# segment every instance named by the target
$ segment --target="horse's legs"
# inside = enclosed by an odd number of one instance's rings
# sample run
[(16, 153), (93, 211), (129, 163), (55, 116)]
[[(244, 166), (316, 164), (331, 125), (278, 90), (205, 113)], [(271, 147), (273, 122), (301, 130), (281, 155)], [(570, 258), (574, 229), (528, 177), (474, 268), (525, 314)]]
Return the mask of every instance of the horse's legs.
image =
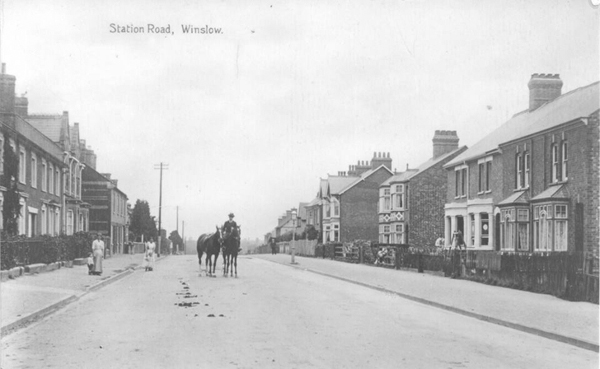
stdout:
[(235, 276), (237, 279), (237, 255), (234, 255), (233, 260), (234, 265), (235, 269)]

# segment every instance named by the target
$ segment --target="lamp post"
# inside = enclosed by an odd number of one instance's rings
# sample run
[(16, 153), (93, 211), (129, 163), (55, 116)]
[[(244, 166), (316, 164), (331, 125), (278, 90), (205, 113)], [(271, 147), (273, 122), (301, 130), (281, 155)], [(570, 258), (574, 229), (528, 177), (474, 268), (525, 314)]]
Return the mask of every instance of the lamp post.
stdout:
[(296, 227), (297, 213), (297, 209), (292, 207), (291, 211), (292, 223), (293, 231), (292, 229), (293, 235), (292, 241), (291, 256), (291, 264), (296, 264), (295, 259), (295, 235)]

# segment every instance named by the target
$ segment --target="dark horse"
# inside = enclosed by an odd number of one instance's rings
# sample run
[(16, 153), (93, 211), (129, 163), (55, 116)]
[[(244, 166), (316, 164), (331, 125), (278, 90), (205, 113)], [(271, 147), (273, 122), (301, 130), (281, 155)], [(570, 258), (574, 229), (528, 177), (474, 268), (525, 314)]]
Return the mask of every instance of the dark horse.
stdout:
[(234, 274), (234, 267), (235, 269), (235, 276), (237, 279), (237, 260), (238, 252), (240, 244), (240, 239), (241, 231), (240, 226), (235, 227), (230, 233), (224, 236), (223, 249), (224, 275), (227, 276), (228, 272), (232, 277)]
[[(214, 234), (207, 233), (200, 236), (197, 242), (197, 249), (200, 272), (201, 276), (201, 258), (203, 253), (207, 254), (205, 262), (207, 276), (214, 276), (215, 269), (221, 245), (223, 241), (221, 237), (221, 233), (218, 225)], [(214, 261), (212, 260), (214, 255)]]

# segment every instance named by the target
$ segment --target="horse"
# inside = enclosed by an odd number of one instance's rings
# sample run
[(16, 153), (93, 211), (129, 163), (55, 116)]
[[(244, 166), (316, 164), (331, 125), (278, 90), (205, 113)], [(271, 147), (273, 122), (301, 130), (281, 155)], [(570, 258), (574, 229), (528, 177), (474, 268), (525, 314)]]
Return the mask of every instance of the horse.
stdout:
[(228, 273), (233, 277), (235, 267), (235, 276), (237, 279), (237, 259), (240, 242), (241, 229), (240, 225), (232, 230), (229, 234), (224, 237), (223, 249), (224, 274), (226, 277)]
[[(207, 276), (213, 276), (214, 278), (214, 273), (219, 252), (221, 246), (223, 241), (220, 230), (218, 226), (216, 226), (216, 232), (213, 234), (208, 233), (200, 236), (197, 242), (197, 247), (198, 259), (200, 270), (200, 276), (201, 274), (201, 258), (203, 253), (206, 253), (206, 257), (205, 261), (206, 269)], [(213, 255), (214, 257), (214, 263), (213, 260)]]

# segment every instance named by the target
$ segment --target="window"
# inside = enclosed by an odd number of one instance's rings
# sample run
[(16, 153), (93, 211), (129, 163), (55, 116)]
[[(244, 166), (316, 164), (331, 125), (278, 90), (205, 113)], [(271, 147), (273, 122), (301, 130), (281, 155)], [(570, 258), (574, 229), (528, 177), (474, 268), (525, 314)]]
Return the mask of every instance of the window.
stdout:
[(568, 206), (563, 204), (546, 204), (544, 205), (538, 205), (534, 206), (534, 247), (535, 251), (567, 251), (568, 247)]
[(20, 204), (21, 206), (20, 211), (20, 215), (18, 221), (19, 235), (23, 235), (26, 234), (26, 218), (25, 213), (26, 207), (26, 203), (24, 198), (20, 198)]
[(389, 212), (391, 208), (390, 188), (388, 187), (389, 188), (384, 188), (380, 189), (380, 197), (379, 202), (380, 212)]
[(560, 180), (559, 165), (559, 158), (558, 145), (553, 143), (551, 151), (552, 161), (552, 182), (557, 182)]
[(55, 173), (55, 194), (59, 196), (60, 196), (61, 187), (60, 184), (60, 172), (58, 168), (56, 168)]
[(530, 154), (526, 152), (524, 155), (524, 161), (523, 159), (524, 169), (524, 178), (523, 183), (525, 188), (529, 188), (530, 168)]
[(470, 246), (474, 247), (475, 245), (475, 216), (474, 214), (470, 214), (469, 216), (470, 220)]
[(49, 207), (48, 212), (48, 226), (47, 233), (50, 235), (55, 235), (54, 218), (54, 211), (52, 207)]
[(455, 168), (455, 197), (465, 197), (466, 195), (467, 181), (467, 168), (465, 167), (457, 167), (459, 168)]
[(333, 216), (335, 217), (339, 217), (340, 208), (339, 206), (339, 202), (338, 200), (334, 198), (332, 202), (333, 206)]
[(562, 170), (561, 174), (562, 176), (562, 180), (564, 181), (568, 179), (568, 165), (567, 167), (568, 161), (568, 150), (567, 143), (565, 140), (562, 145)]
[(516, 247), (518, 251), (528, 251), (529, 249), (529, 209), (517, 209), (516, 238)]
[(54, 225), (55, 235), (59, 235), (60, 233), (60, 212), (58, 208), (55, 209), (55, 214)]
[(333, 241), (335, 242), (339, 242), (340, 238), (339, 231), (339, 224), (334, 224), (333, 227)]
[(485, 168), (485, 164), (484, 163), (480, 163), (478, 164), (479, 172), (479, 181), (478, 192), (481, 193), (485, 191), (485, 187), (484, 178), (485, 174), (484, 172)]
[(23, 183), (24, 185), (26, 182), (26, 153), (24, 149), (21, 149), (19, 153), (19, 182)]
[(394, 228), (395, 234), (395, 243), (402, 244), (406, 243), (405, 242), (404, 237), (404, 224), (400, 223), (402, 224), (395, 224)]
[(514, 220), (514, 209), (507, 209), (501, 211), (501, 250), (515, 250), (514, 230), (515, 226)]
[(47, 221), (48, 223), (47, 216), (47, 210), (45, 205), (43, 205), (41, 209), (41, 234), (44, 235), (48, 233), (47, 226)]
[(67, 228), (66, 229), (67, 235), (72, 235), (73, 233), (73, 212), (72, 210), (68, 210), (67, 215), (67, 225), (66, 223)]
[(491, 177), (492, 165), (492, 161), (490, 160), (489, 159), (486, 163), (486, 192), (492, 191), (491, 190)]
[(33, 188), (37, 188), (37, 157), (32, 152), (31, 161), (31, 185)]
[(523, 178), (523, 158), (521, 154), (517, 154), (516, 157), (516, 161), (515, 165), (516, 167), (516, 171), (515, 182), (516, 180), (515, 189), (519, 189), (524, 187)]
[(324, 218), (330, 218), (330, 205), (328, 201), (324, 202)]
[(394, 209), (404, 209), (405, 196), (404, 191), (404, 185), (395, 185), (394, 187), (395, 191), (393, 195), (392, 196), (392, 205)]
[(52, 164), (50, 162), (48, 170), (48, 193), (53, 194), (54, 192), (54, 169)]
[(42, 161), (42, 173), (41, 171), (42, 177), (42, 191), (47, 192), (47, 164), (45, 160), (43, 158)]
[(390, 243), (390, 226), (388, 225), (384, 225), (383, 228), (383, 238), (382, 242), (388, 244), (386, 243)]
[(330, 226), (328, 225), (326, 225), (323, 237), (324, 237), (323, 242), (326, 243), (330, 241), (330, 235), (331, 231), (330, 230)]

